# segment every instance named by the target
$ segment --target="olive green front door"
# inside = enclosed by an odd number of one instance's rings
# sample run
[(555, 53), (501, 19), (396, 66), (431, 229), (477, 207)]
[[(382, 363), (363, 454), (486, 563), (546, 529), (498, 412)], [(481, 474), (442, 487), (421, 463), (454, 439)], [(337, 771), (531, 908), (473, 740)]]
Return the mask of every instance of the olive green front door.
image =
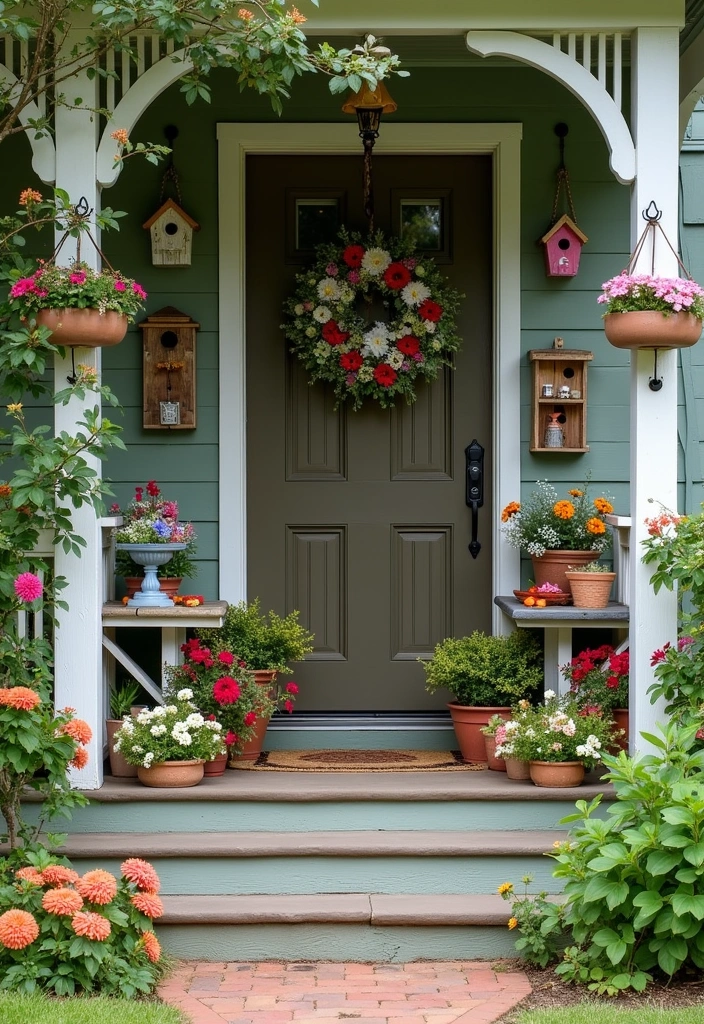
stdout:
[[(334, 407), (332, 392), (322, 385), (308, 386), (306, 373), (290, 353), (281, 329), (283, 300), (293, 291), (295, 275), (310, 261), (312, 245), (341, 222), (353, 230), (365, 229), (360, 157), (254, 157), (247, 159), (247, 481), (248, 595), (280, 613), (296, 609), (316, 637), (314, 653), (294, 673), (300, 688), (300, 711), (400, 712), (442, 708), (444, 699), (426, 693), (420, 663), (444, 637), (491, 627), (492, 504), (491, 397), (492, 221), (491, 158), (479, 156), (380, 156), (374, 159), (375, 226), (388, 234), (412, 231), (464, 297), (457, 319), (463, 344), (454, 364), (434, 384), (419, 384), (417, 403), (384, 410), (367, 403), (360, 411)], [(471, 556), (472, 513), (466, 502), (466, 448), (475, 438), (484, 448), (484, 503), (477, 513), (478, 557)]]

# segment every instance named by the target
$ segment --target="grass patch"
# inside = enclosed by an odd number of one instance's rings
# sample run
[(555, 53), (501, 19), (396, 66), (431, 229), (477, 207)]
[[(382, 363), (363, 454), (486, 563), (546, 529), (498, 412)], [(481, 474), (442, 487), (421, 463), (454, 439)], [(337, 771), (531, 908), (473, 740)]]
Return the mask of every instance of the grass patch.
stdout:
[(63, 999), (48, 998), (40, 995), (28, 996), (0, 992), (0, 1021), (4, 1024), (185, 1024), (185, 1018), (178, 1009), (158, 1003), (96, 997), (79, 997)]
[(546, 1008), (524, 1011), (517, 1016), (517, 1024), (702, 1024), (703, 1010), (701, 1005), (689, 1007), (665, 1009), (644, 1005), (637, 1008), (622, 1008), (612, 1005), (599, 1005), (592, 1002), (585, 1003), (551, 1009)]

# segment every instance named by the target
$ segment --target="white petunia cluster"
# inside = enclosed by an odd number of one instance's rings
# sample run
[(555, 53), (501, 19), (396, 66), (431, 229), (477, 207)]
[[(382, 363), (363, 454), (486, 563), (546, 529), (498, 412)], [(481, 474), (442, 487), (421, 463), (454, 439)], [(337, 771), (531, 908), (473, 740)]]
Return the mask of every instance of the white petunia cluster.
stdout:
[(150, 768), (155, 756), (153, 752), (148, 752), (145, 756), (143, 762), (143, 767)]
[(585, 743), (576, 747), (576, 752), (577, 756), (596, 760), (600, 760), (601, 756), (599, 752), (602, 745), (600, 740), (595, 735), (591, 734), (586, 739)]
[(167, 729), (166, 725), (162, 724), (153, 725), (150, 729), (150, 733), (155, 736), (166, 735)]
[(189, 688), (183, 688), (177, 692), (177, 698), (180, 700), (186, 700), (190, 701), (193, 697), (193, 691)]

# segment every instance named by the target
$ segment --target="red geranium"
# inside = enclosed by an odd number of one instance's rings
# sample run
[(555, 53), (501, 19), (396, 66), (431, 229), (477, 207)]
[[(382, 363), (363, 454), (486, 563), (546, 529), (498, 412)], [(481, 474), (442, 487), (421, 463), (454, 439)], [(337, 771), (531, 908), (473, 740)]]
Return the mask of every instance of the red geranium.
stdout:
[(397, 341), (397, 347), (404, 355), (412, 356), (420, 350), (420, 342), (414, 335), (407, 335)]
[(383, 363), (378, 365), (374, 368), (373, 375), (377, 383), (383, 387), (391, 387), (397, 379), (397, 373), (392, 367)]
[(347, 371), (356, 372), (363, 364), (363, 358), (360, 352), (355, 350), (342, 354), (339, 361), (342, 368)]
[(240, 696), (240, 688), (236, 680), (229, 676), (224, 676), (215, 681), (213, 688), (213, 695), (216, 701), (222, 705), (235, 703)]
[(224, 651), (219, 652), (218, 657), (218, 661), (224, 664), (228, 665), (232, 665), (234, 661), (234, 655), (229, 651)]
[(338, 323), (332, 319), (324, 324), (322, 328), (322, 336), (325, 341), (332, 346), (336, 346), (344, 343), (349, 337), (349, 333), (340, 330)]
[(250, 726), (254, 724), (257, 719), (257, 715), (255, 711), (251, 711), (246, 713), (243, 720), (245, 726)]
[(361, 266), (365, 251), (364, 247), (355, 243), (354, 245), (348, 245), (343, 252), (343, 260), (350, 268), (355, 269), (359, 268)]
[(390, 264), (384, 272), (383, 277), (385, 282), (390, 289), (395, 290), (399, 290), (406, 286), (411, 280), (412, 276), (411, 271), (401, 263), (396, 262)]
[(435, 322), (439, 321), (443, 313), (443, 308), (437, 303), (430, 299), (425, 299), (420, 305), (418, 311), (419, 315), (424, 319), (428, 321)]

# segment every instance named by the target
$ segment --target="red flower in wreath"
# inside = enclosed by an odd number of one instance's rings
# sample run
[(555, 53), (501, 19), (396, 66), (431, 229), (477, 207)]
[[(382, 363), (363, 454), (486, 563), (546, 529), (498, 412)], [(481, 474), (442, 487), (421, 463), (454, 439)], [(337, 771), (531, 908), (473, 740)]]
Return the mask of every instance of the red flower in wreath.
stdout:
[(345, 370), (351, 372), (356, 372), (363, 364), (363, 358), (360, 352), (356, 350), (340, 355), (340, 366)]
[(387, 364), (383, 363), (375, 366), (373, 373), (374, 378), (379, 385), (387, 388), (392, 386), (395, 382), (398, 376), (396, 371), (390, 366)]
[(420, 305), (418, 309), (419, 316), (428, 321), (435, 322), (439, 321), (443, 313), (443, 308), (437, 303), (430, 299), (425, 299)]
[(336, 346), (344, 343), (349, 337), (349, 333), (340, 330), (338, 323), (332, 319), (324, 324), (322, 328), (322, 336), (325, 341), (332, 346)]
[(403, 263), (394, 262), (389, 265), (384, 272), (383, 277), (385, 282), (390, 289), (395, 290), (399, 290), (406, 286), (412, 279), (411, 271)]
[(397, 341), (397, 347), (404, 355), (412, 356), (419, 352), (420, 348), (420, 342), (414, 335), (407, 335)]
[(365, 251), (364, 247), (356, 244), (346, 246), (343, 252), (343, 259), (347, 266), (353, 269), (357, 269), (361, 266)]

